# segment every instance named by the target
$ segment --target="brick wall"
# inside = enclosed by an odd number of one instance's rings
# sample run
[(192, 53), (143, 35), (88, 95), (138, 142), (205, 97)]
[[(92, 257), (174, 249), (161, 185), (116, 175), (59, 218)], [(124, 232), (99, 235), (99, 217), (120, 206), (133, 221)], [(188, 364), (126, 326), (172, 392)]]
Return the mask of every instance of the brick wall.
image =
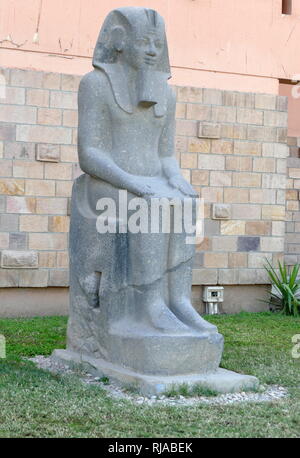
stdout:
[[(177, 126), (176, 151), (184, 175), (205, 200), (205, 239), (197, 249), (193, 283), (198, 284), (216, 284), (231, 285), (263, 284), (269, 282), (262, 267), (265, 256), (275, 263), (284, 254), (286, 166), (288, 151), (286, 143), (287, 108), (286, 97), (183, 87), (177, 89)], [(76, 148), (77, 102), (77, 90), (80, 77), (12, 69), (1, 69), (7, 83), (6, 98), (0, 99), (0, 154), (1, 158), (0, 199), (0, 246), (1, 252), (0, 287), (39, 287), (68, 285), (68, 260), (67, 245), (69, 218), (68, 213), (72, 182), (79, 173)]]
[(286, 229), (285, 252), (285, 261), (287, 265), (293, 265), (300, 262), (300, 211), (299, 207), (300, 171), (300, 164), (299, 149), (298, 145), (299, 139), (291, 137), (288, 140), (288, 144), (290, 148), (290, 155), (287, 160), (287, 180), (286, 203)]

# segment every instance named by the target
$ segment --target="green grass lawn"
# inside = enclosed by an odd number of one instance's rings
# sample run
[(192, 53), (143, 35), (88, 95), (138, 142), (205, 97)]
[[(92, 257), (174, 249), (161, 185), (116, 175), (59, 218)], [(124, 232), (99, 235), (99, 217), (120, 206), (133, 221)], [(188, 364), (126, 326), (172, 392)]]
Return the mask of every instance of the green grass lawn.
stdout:
[(101, 387), (85, 385), (74, 376), (59, 376), (37, 369), (32, 362), (22, 360), (22, 356), (49, 355), (54, 348), (65, 348), (66, 317), (54, 317), (23, 319), (0, 319), (0, 333), (6, 337), (7, 349), (7, 359), (0, 360), (0, 437), (157, 437), (300, 437), (300, 359), (293, 359), (291, 355), (292, 343), (291, 339), (294, 334), (300, 334), (300, 318), (288, 317), (266, 313), (249, 314), (241, 313), (237, 315), (208, 317), (210, 322), (215, 323), (225, 338), (225, 348), (221, 366), (238, 372), (255, 375), (265, 384), (279, 384), (288, 388), (291, 397), (284, 400), (265, 403), (247, 403), (219, 406), (196, 405), (192, 407), (133, 405), (130, 401), (110, 399)]

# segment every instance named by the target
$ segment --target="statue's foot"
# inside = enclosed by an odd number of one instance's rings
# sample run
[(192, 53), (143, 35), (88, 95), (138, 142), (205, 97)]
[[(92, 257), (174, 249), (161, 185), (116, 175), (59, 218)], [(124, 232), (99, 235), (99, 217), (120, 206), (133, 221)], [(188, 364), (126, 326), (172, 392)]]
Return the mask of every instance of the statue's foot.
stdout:
[(169, 333), (184, 333), (189, 332), (189, 328), (175, 316), (169, 308), (163, 303), (159, 302), (155, 302), (148, 305), (146, 314), (149, 324), (162, 332)]
[(173, 312), (182, 322), (196, 330), (206, 333), (210, 333), (217, 332), (217, 327), (203, 319), (196, 311), (190, 301), (186, 299), (179, 300), (175, 301), (171, 304), (171, 309)]

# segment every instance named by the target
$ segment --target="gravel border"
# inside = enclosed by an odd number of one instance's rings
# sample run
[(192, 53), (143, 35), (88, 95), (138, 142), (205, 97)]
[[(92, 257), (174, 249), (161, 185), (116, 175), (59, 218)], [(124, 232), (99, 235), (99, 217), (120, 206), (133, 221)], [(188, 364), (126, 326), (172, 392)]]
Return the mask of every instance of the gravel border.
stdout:
[(37, 367), (55, 373), (74, 375), (78, 376), (83, 383), (97, 385), (106, 390), (108, 395), (116, 399), (121, 399), (128, 400), (136, 404), (159, 405), (184, 406), (194, 406), (198, 404), (226, 405), (249, 402), (271, 402), (278, 401), (284, 398), (288, 397), (288, 392), (284, 387), (276, 385), (261, 385), (258, 392), (246, 392), (222, 394), (211, 397), (202, 396), (194, 397), (185, 397), (180, 395), (175, 397), (168, 397), (164, 395), (159, 396), (143, 397), (138, 394), (132, 393), (111, 381), (104, 383), (100, 377), (96, 377), (86, 372), (79, 372), (71, 369), (66, 365), (54, 361), (49, 357), (39, 355), (32, 358), (26, 358), (35, 363)]

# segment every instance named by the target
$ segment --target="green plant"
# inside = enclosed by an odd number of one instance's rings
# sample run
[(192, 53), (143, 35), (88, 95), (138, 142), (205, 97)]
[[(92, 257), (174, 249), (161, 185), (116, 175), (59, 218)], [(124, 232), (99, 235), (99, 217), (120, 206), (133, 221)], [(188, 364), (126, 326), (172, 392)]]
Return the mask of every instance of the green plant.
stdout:
[(269, 261), (267, 260), (268, 265), (264, 266), (271, 280), (273, 288), (272, 288), (270, 300), (264, 302), (277, 306), (282, 314), (289, 315), (298, 316), (300, 311), (300, 282), (297, 278), (300, 266), (298, 263), (294, 265), (290, 274), (289, 274), (287, 265), (281, 264), (278, 260), (278, 274)]

